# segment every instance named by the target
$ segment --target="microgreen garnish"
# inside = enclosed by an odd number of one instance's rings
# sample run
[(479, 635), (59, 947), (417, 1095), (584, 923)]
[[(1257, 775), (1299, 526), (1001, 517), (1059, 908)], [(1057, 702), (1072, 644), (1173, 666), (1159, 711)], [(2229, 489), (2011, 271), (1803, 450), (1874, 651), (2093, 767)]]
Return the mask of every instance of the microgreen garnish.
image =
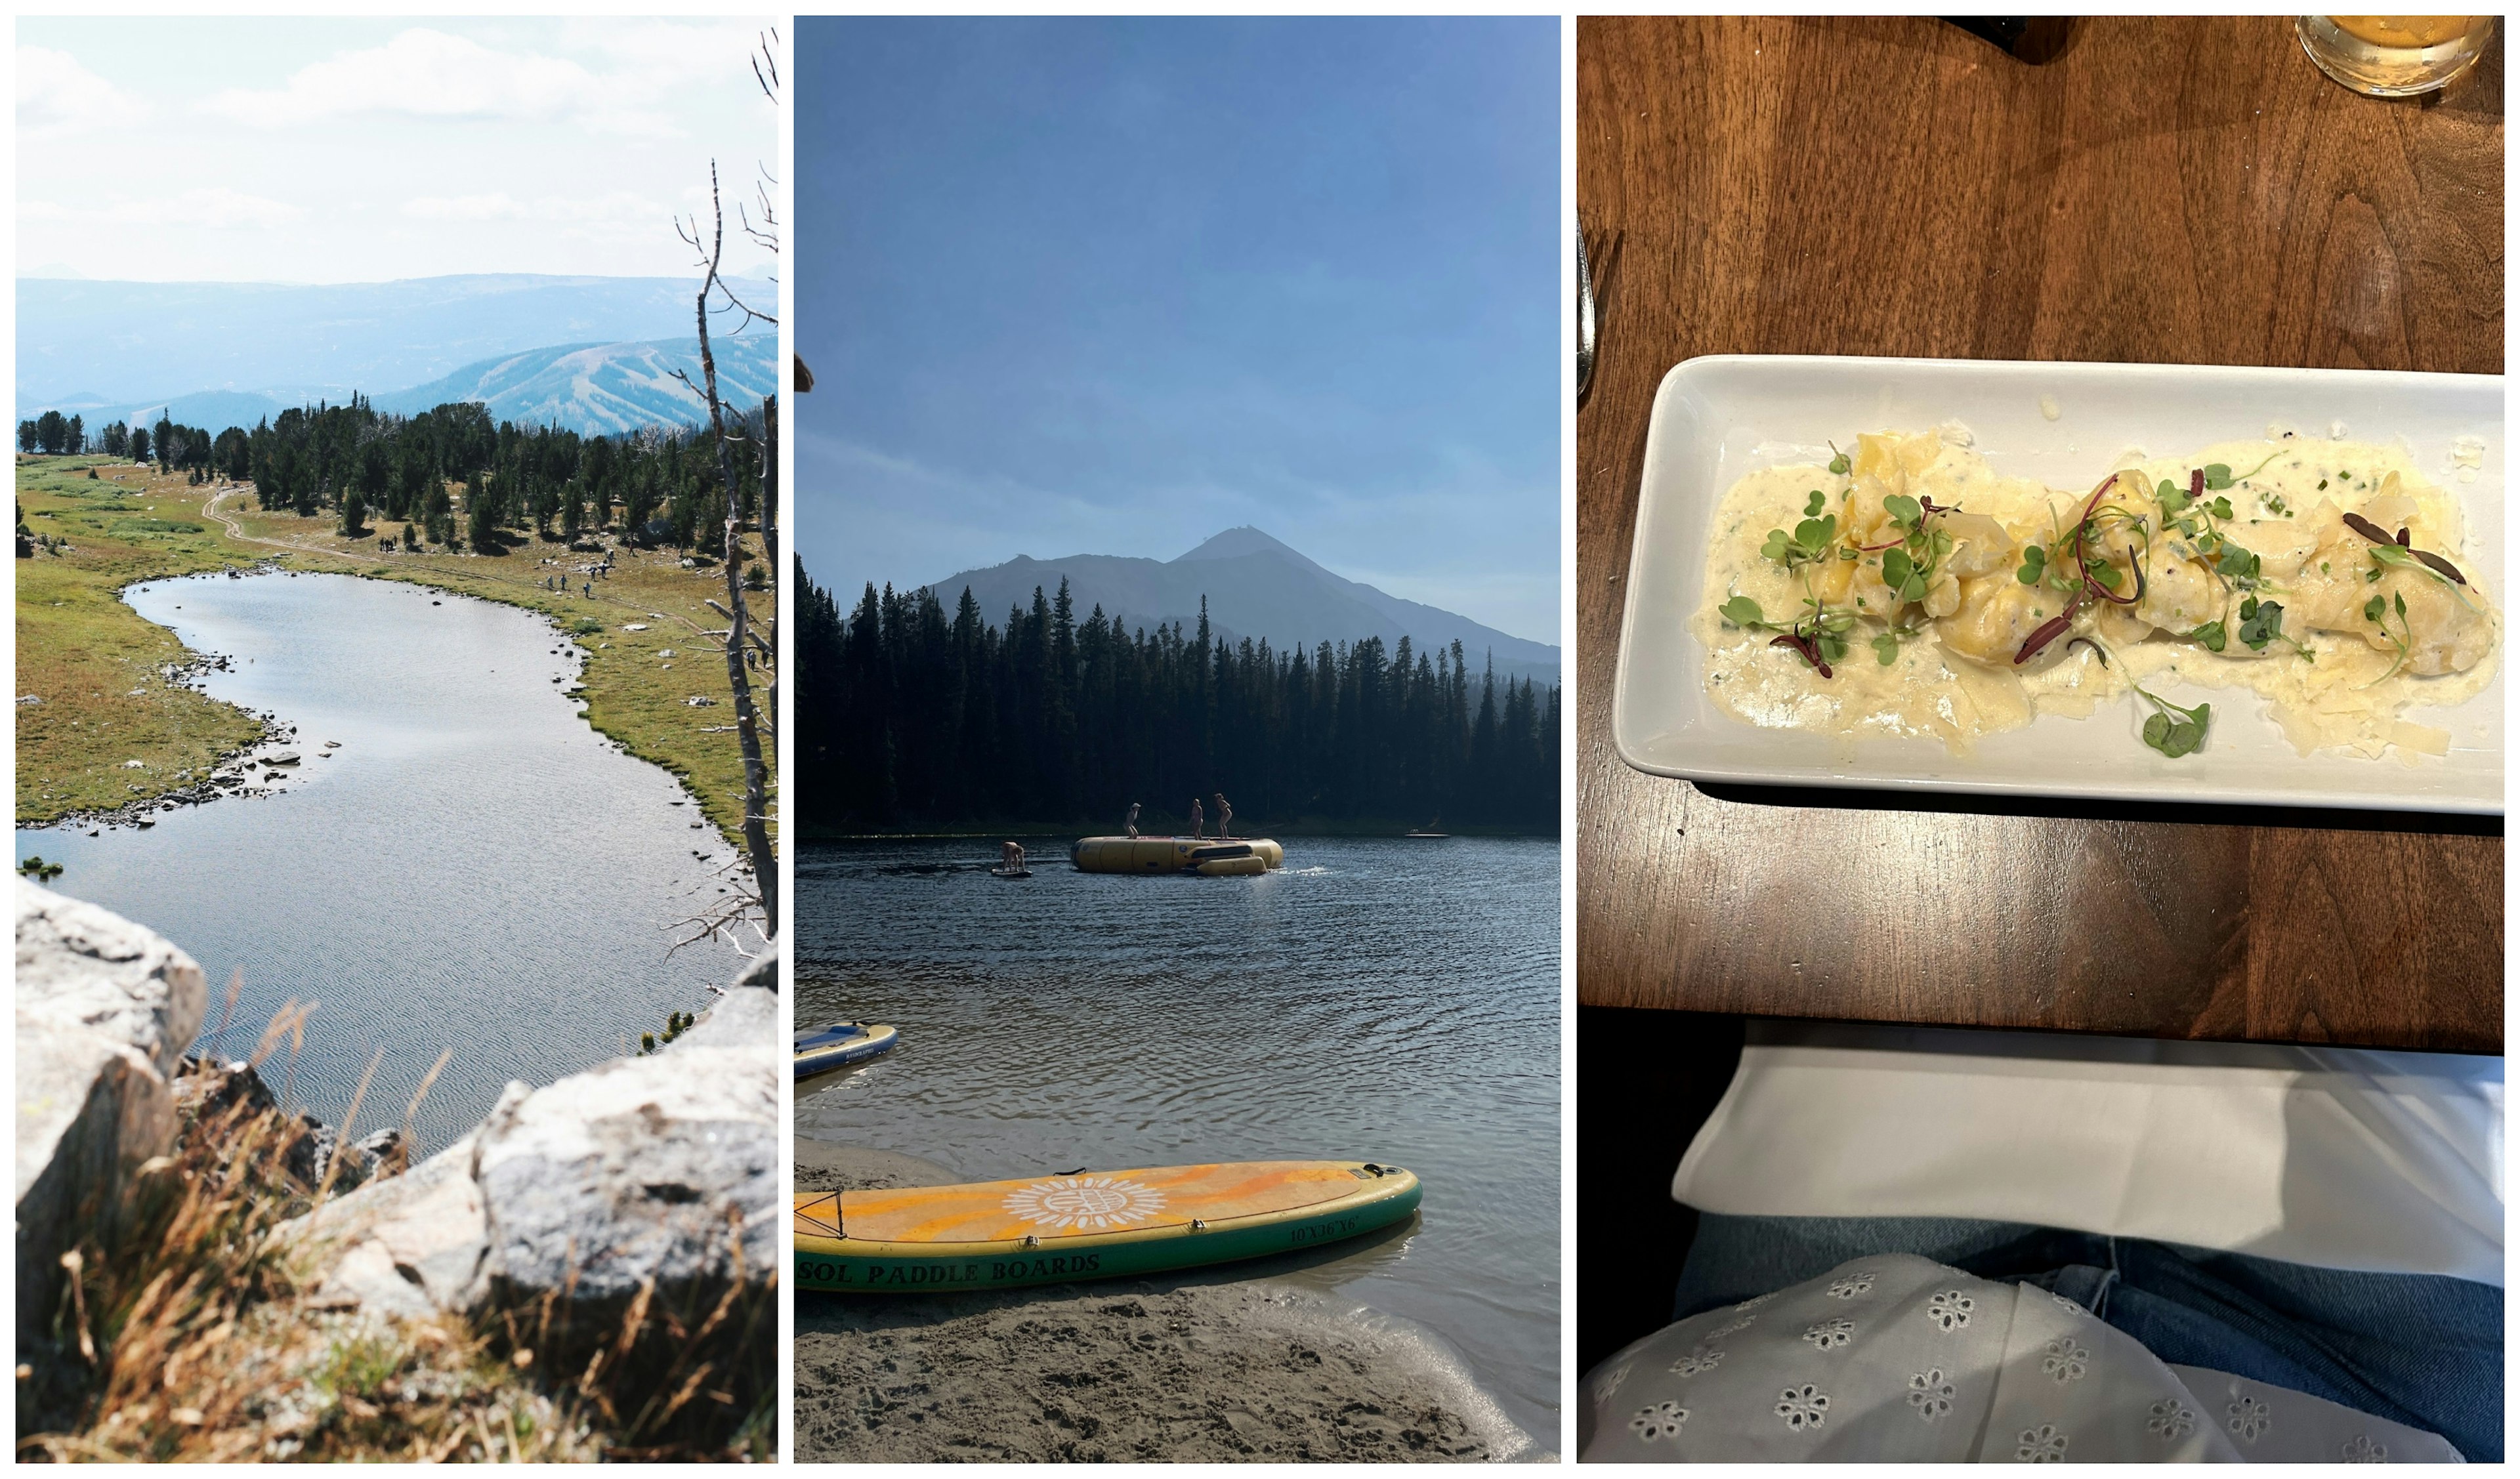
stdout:
[(2202, 470), (2205, 488), (2211, 492), (2229, 488), (2233, 481), (2229, 466), (2218, 463), (2206, 465)]
[(1824, 511), (1826, 503), (1824, 494), (1819, 490), (1815, 489), (1810, 492), (1804, 512), (1807, 516), (1817, 516)]
[(2023, 551), (2022, 563), (2016, 571), (2016, 577), (2021, 584), (2037, 586), (2046, 575), (2047, 554), (2045, 547), (2032, 544)]
[(2239, 474), (2233, 481), (2243, 483), (2260, 471), (2273, 460), (2275, 456), (2281, 455), (2279, 450), (2271, 453), (2258, 465), (2247, 472)]
[(2372, 556), (2376, 564), (2383, 563), (2405, 567), (2419, 564), (2437, 577), (2459, 586), (2468, 585), (2464, 576), (2446, 559), (2433, 553), (2411, 549), (2409, 530), (2402, 527), (2394, 538), (2361, 515), (2349, 513), (2342, 515), (2346, 524), (2372, 544)]
[(2216, 574), (2245, 590), (2253, 587), (2261, 577), (2261, 557), (2234, 543), (2217, 530), (2198, 536), (2198, 552), (2212, 556), (2210, 567)]
[(2407, 617), (2407, 607), (2402, 591), (2394, 596), (2394, 608), (2399, 620), (2399, 632), (2390, 632), (2386, 618), (2391, 606), (2382, 597), (2375, 594), (2362, 608), (2364, 617), (2377, 627), (2396, 649), (2397, 657), (2388, 670), (2371, 682), (2375, 684), (2395, 675), (2408, 661), (2411, 633)]
[(1783, 529), (1771, 529), (1762, 551), (1765, 558), (1782, 564), (1790, 571), (1823, 557), (1834, 540), (1837, 521), (1832, 514), (1802, 520), (1789, 537)]
[(2237, 634), (2242, 642), (2253, 650), (2263, 650), (2272, 641), (2281, 636), (2282, 605), (2273, 602), (2263, 602), (2252, 597), (2244, 598), (2239, 606), (2240, 625)]
[(1835, 448), (1833, 441), (1829, 443), (1835, 455), (1827, 465), (1827, 471), (1833, 474), (1844, 475), (1851, 471), (1851, 460), (1847, 454)]
[(2220, 653), (2227, 648), (2227, 629), (2224, 621), (2218, 620), (2211, 623), (2202, 624), (2193, 629), (2189, 635), (2209, 650)]
[(2191, 709), (2175, 705), (2136, 684), (2135, 692), (2154, 705), (2156, 710), (2145, 722), (2141, 731), (2144, 743), (2172, 759), (2195, 752), (2204, 742), (2211, 716), (2210, 703), (2200, 703)]
[(1881, 666), (1888, 666), (1894, 663), (1898, 654), (1900, 644), (1898, 637), (1892, 632), (1885, 632), (1872, 640), (1871, 647)]
[(1743, 630), (1777, 632), (1770, 645), (1793, 649), (1824, 678), (1833, 677), (1832, 664), (1843, 659), (1847, 650), (1846, 634), (1857, 620), (1852, 612), (1829, 611), (1817, 601), (1807, 598), (1804, 603), (1811, 614), (1789, 627), (1768, 621), (1762, 606), (1750, 597), (1734, 596), (1718, 607), (1723, 619)]

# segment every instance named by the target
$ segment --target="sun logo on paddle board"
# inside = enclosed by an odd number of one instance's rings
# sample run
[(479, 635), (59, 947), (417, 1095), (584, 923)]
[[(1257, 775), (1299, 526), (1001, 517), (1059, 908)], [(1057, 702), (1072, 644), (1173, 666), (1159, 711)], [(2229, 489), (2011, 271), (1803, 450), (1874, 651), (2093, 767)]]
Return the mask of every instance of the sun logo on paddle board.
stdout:
[(1165, 1208), (1164, 1192), (1125, 1179), (1085, 1176), (1040, 1182), (1009, 1194), (1002, 1203), (1010, 1214), (1043, 1227), (1084, 1230), (1118, 1229), (1147, 1219)]

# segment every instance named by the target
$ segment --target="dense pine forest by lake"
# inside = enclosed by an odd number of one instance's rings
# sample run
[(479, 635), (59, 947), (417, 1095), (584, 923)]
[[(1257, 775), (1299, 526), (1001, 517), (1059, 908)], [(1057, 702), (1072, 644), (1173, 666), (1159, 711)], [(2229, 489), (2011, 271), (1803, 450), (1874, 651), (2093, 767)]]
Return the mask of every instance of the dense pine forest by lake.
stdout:
[(1220, 640), (1205, 621), (1128, 630), (1097, 606), (1079, 622), (1065, 583), (991, 624), (967, 589), (950, 616), (932, 592), (868, 588), (851, 611), (800, 569), (795, 620), (796, 719), (809, 784), (798, 786), (799, 819), (812, 834), (907, 831), (988, 826), (1078, 826), (1115, 832), (1131, 803), (1144, 803), (1143, 830), (1183, 827), (1191, 798), (1229, 797), (1240, 831), (1400, 824), (1550, 834), (1557, 830), (1560, 688), (1498, 679), (1479, 654), (1367, 639), (1277, 652), (1267, 642)]

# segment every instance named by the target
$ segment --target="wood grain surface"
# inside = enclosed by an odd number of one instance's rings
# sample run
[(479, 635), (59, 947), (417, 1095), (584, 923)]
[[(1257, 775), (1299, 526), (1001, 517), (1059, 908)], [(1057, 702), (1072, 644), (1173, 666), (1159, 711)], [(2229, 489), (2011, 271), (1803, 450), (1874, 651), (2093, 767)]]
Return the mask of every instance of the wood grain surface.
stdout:
[(1953, 800), (1687, 784), (1627, 769), (1609, 740), (1618, 632), (1651, 400), (1662, 374), (1684, 358), (1730, 351), (2383, 368), (2499, 374), (2503, 339), (2501, 45), (2450, 91), (2417, 104), (2360, 98), (2317, 72), (2282, 19), (2076, 20), (2054, 59), (2034, 67), (1934, 20), (1585, 19), (1578, 22), (1578, 208), (1599, 286), (1599, 362), (1578, 417), (1578, 995), (1588, 1005), (2499, 1053), (2502, 1035), (2502, 830), (2499, 819)]

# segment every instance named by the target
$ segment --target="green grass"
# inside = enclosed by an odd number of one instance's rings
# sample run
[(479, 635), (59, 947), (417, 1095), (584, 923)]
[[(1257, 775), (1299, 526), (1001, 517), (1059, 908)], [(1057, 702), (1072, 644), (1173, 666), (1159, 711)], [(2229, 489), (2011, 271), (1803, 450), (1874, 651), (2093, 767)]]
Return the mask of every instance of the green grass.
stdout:
[(16, 705), (17, 822), (36, 826), (73, 812), (115, 807), (181, 787), (261, 733), (261, 724), (241, 710), (165, 680), (159, 670), (188, 656), (172, 634), (139, 617), (116, 594), (124, 584), (231, 564), (211, 527), (188, 518), (158, 518), (142, 512), (154, 503), (161, 514), (182, 500), (144, 491), (135, 469), (88, 480), (84, 470), (102, 459), (20, 460), (17, 497), (29, 531), (68, 541), (68, 555), (41, 554), (17, 561), (17, 695), (41, 700)]
[[(699, 631), (726, 625), (704, 601), (724, 598), (722, 570), (683, 570), (673, 551), (616, 552), (614, 573), (588, 596), (543, 588), (553, 557), (572, 565), (587, 559), (526, 533), (500, 556), (397, 553), (381, 559), (377, 539), (400, 527), (380, 524), (356, 539), (339, 534), (335, 517), (255, 511), (249, 493), (227, 495), (218, 512), (239, 526), (240, 539), (203, 509), (214, 489), (101, 458), (20, 458), (18, 494), (29, 531), (68, 538), (73, 553), (19, 560), (19, 694), (38, 693), (46, 701), (18, 708), (18, 824), (38, 825), (77, 810), (119, 805), (180, 787), (221, 754), (249, 742), (257, 731), (248, 715), (158, 679), (156, 667), (184, 655), (172, 634), (142, 619), (116, 594), (135, 580), (275, 560), (286, 567), (407, 581), (545, 612), (588, 654), (582, 684), (593, 727), (680, 778), (711, 823), (731, 841), (742, 835), (742, 772), (724, 655)], [(764, 760), (775, 775), (767, 669), (753, 669), (750, 680), (762, 712)], [(755, 613), (775, 611), (775, 591), (748, 597)]]

